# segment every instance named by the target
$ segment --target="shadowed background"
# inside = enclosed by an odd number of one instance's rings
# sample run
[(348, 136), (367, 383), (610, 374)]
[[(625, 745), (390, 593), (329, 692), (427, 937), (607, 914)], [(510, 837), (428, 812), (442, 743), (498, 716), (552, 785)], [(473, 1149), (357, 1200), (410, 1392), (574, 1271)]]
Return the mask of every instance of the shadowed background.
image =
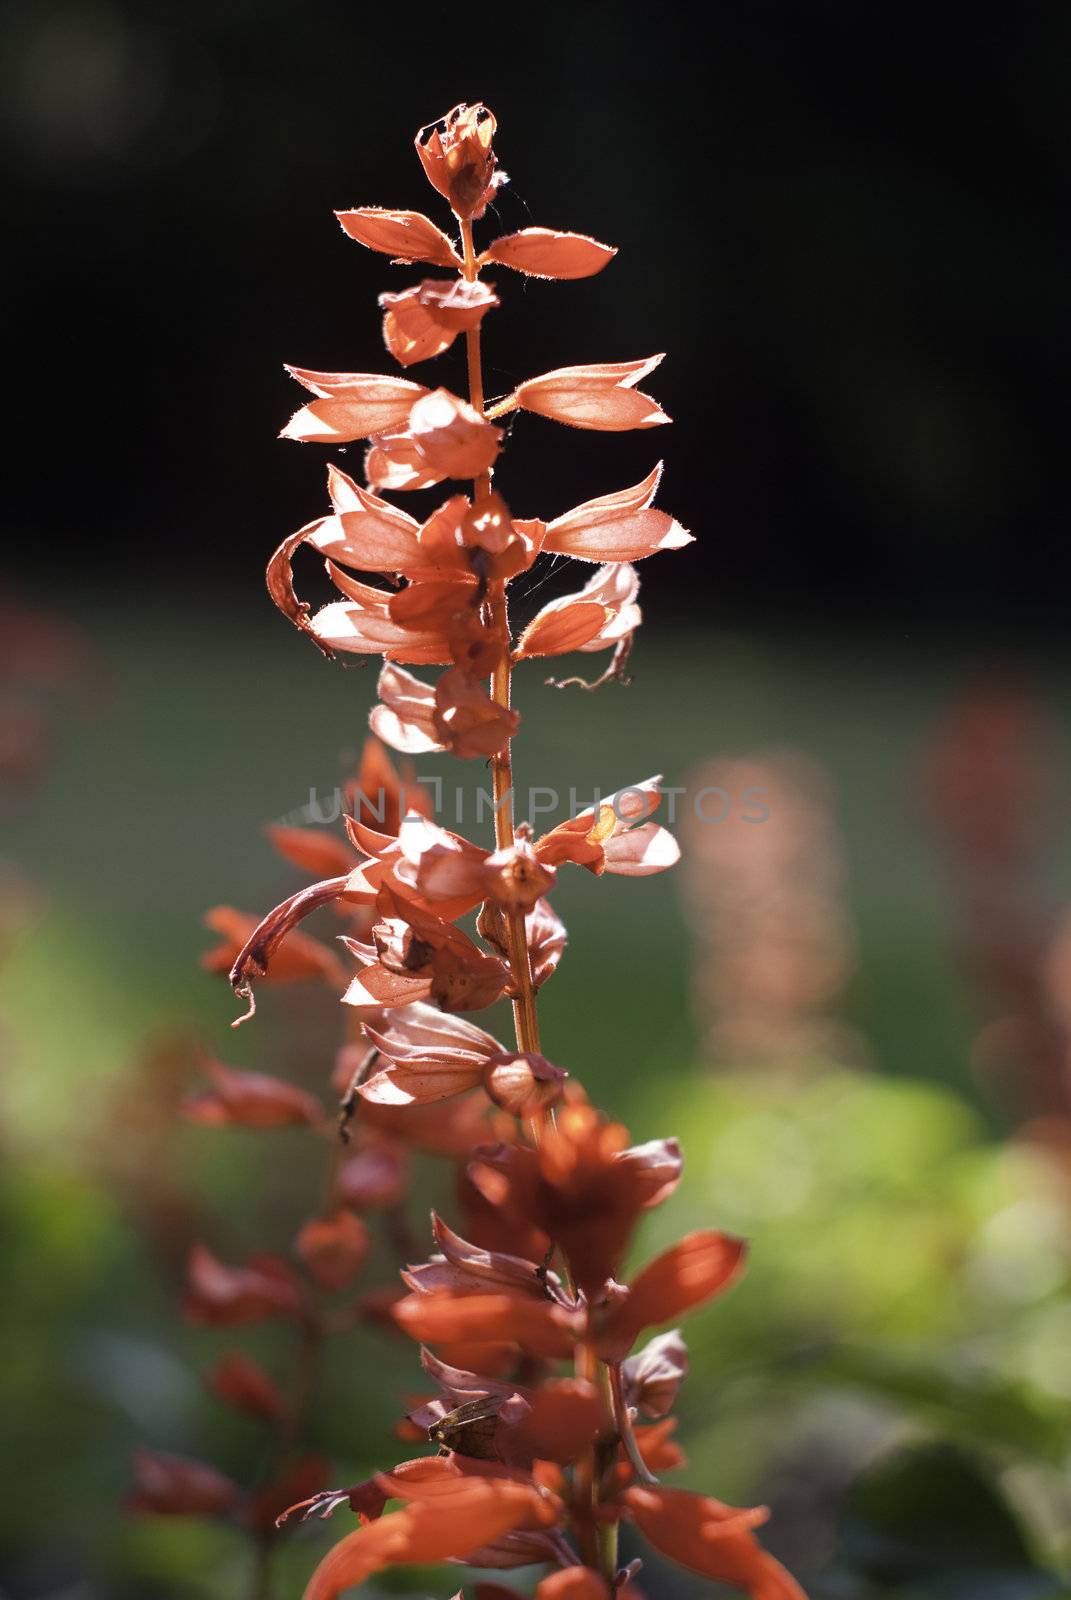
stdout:
[[(662, 769), (672, 784), (760, 785), (772, 795), (769, 825), (701, 824), (683, 803), (684, 869), (644, 884), (561, 877), (571, 948), (543, 1003), (550, 1051), (643, 1138), (680, 1131), (689, 1161), (684, 1189), (644, 1234), (644, 1255), (685, 1227), (716, 1222), (753, 1238), (749, 1279), (694, 1323), (681, 1418), (690, 1485), (775, 1507), (773, 1543), (821, 1600), (1054, 1600), (1067, 1550), (1068, 1273), (1066, 908), (1071, 899), (1062, 718), (1071, 679), (1064, 646), (1067, 74), (1067, 12), (1044, 4), (1021, 16), (761, 4), (688, 17), (681, 7), (546, 4), (516, 12), (245, 0), (135, 5), (42, 2), (2, 8), (9, 386), (17, 412), (4, 474), (11, 605), (4, 613), (3, 1103), (8, 1282), (0, 1394), (13, 1449), (0, 1511), (0, 1592), (17, 1600), (246, 1599), (246, 1550), (214, 1523), (120, 1517), (133, 1445), (209, 1458), (244, 1481), (259, 1469), (257, 1430), (202, 1394), (198, 1375), (222, 1344), (177, 1316), (187, 1240), (206, 1236), (225, 1257), (289, 1241), (320, 1178), (300, 1135), (245, 1136), (177, 1126), (174, 1105), (195, 1080), (188, 1040), (322, 1091), (336, 1024), (330, 999), (309, 988), (264, 997), (258, 1024), (229, 1036), (230, 995), (197, 966), (207, 905), (263, 909), (299, 885), (258, 831), (335, 786), (362, 739), (375, 673), (327, 665), (270, 609), (260, 572), (277, 541), (322, 510), (324, 451), (275, 439), (301, 395), (281, 366), (387, 371), (374, 295), (419, 278), (343, 238), (331, 210), (366, 203), (421, 209), (446, 224), (410, 146), (414, 129), (465, 96), (493, 106), (508, 185), (481, 237), (537, 223), (588, 232), (621, 248), (604, 275), (572, 285), (493, 275), (504, 304), (484, 328), (489, 392), (560, 364), (670, 353), (649, 386), (676, 421), (657, 433), (600, 436), (520, 417), (498, 480), (517, 515), (549, 517), (668, 462), (660, 501), (698, 535), (687, 551), (645, 562), (635, 685), (589, 697), (522, 680), (518, 783), (609, 790)], [(361, 1332), (325, 1373), (313, 1440), (345, 1483), (392, 1458), (391, 1426), (414, 1381), (410, 1351)], [(293, 1595), (334, 1527), (285, 1548), (276, 1593)], [(710, 1591), (653, 1562), (642, 1579), (652, 1600)], [(369, 1585), (445, 1595), (458, 1585), (441, 1574)], [(530, 608), (585, 576), (561, 563)], [(433, 368), (436, 382), (463, 384), (458, 349)]]

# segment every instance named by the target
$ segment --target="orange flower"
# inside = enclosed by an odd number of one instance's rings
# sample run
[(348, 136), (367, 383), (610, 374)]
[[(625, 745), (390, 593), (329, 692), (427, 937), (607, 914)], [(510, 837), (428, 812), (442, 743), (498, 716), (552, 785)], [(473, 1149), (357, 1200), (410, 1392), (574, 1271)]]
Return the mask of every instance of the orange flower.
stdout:
[(754, 1600), (807, 1600), (802, 1589), (779, 1563), (762, 1550), (750, 1531), (769, 1517), (766, 1508), (737, 1509), (710, 1498), (677, 1489), (634, 1487), (625, 1492), (624, 1501), (635, 1522), (654, 1547), (697, 1574), (745, 1591)]
[(585, 235), (537, 227), (531, 227), (495, 240), (479, 257), (479, 265), (490, 263), (501, 264), (528, 275), (551, 279), (577, 279), (591, 276), (603, 270), (617, 253), (616, 249)]
[(629, 1149), (627, 1131), (619, 1124), (607, 1122), (591, 1107), (579, 1104), (561, 1111), (556, 1127), (548, 1128), (539, 1150), (515, 1146), (477, 1152), (469, 1174), (484, 1195), (511, 1215), (532, 1222), (564, 1250), (579, 1288), (590, 1297), (599, 1294), (618, 1270), (640, 1214), (668, 1197), (679, 1180), (682, 1163), (676, 1140), (665, 1140)]
[(723, 1292), (733, 1284), (743, 1271), (746, 1254), (746, 1242), (715, 1230), (699, 1230), (687, 1236), (646, 1266), (633, 1280), (626, 1295), (616, 1298), (598, 1319), (600, 1349), (607, 1360), (618, 1361), (631, 1349), (637, 1337), (646, 1327), (670, 1321)]
[(414, 1293), (399, 1300), (392, 1309), (393, 1320), (411, 1337), (425, 1344), (452, 1345), (474, 1341), (513, 1344), (530, 1356), (561, 1360), (570, 1355), (582, 1330), (582, 1318), (555, 1304), (527, 1299), (514, 1293), (460, 1294), (448, 1291), (429, 1295)]
[(428, 280), (399, 293), (386, 293), (380, 296), (380, 304), (385, 313), (383, 327), (384, 342), (392, 355), (404, 366), (435, 357), (449, 348), (460, 333), (479, 326), (486, 311), (501, 304), (490, 286), (483, 281), (455, 280)]
[(654, 400), (633, 387), (658, 366), (664, 356), (657, 355), (648, 359), (621, 363), (599, 363), (558, 369), (522, 383), (499, 409), (503, 411), (515, 407), (576, 427), (601, 431), (620, 431), (661, 425), (671, 421)]
[(429, 182), (445, 197), (458, 217), (466, 220), (481, 217), (497, 187), (506, 181), (504, 174), (496, 173), (496, 159), (492, 144), (497, 122), (487, 106), (460, 103), (443, 117), (419, 130), (414, 142)]
[(396, 1512), (369, 1523), (343, 1538), (320, 1563), (304, 1593), (304, 1600), (332, 1600), (387, 1566), (421, 1564), (464, 1558), (510, 1529), (548, 1527), (556, 1518), (557, 1506), (530, 1484), (482, 1477), (465, 1479), (436, 1497), (415, 1501)]

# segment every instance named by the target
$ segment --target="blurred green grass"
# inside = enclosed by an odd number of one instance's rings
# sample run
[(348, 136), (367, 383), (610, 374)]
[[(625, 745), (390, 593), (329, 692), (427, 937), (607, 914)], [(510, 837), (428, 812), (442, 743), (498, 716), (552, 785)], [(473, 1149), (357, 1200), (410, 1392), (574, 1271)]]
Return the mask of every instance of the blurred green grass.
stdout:
[[(689, 995), (689, 944), (673, 874), (637, 882), (563, 871), (555, 901), (570, 930), (570, 950), (542, 1000), (547, 1050), (641, 1138), (680, 1133), (687, 1162), (684, 1188), (646, 1228), (641, 1255), (698, 1222), (729, 1226), (753, 1238), (752, 1268), (739, 1290), (692, 1326), (694, 1374), (681, 1407), (691, 1483), (742, 1500), (808, 1474), (808, 1450), (858, 1466), (896, 1439), (930, 1429), (983, 1451), (1021, 1490), (1034, 1539), (1052, 1559), (1051, 1477), (1067, 1458), (1067, 1245), (1044, 1234), (1059, 1206), (1045, 1170), (994, 1142), (999, 1125), (978, 1097), (966, 1064), (978, 1019), (946, 944), (941, 888), (915, 794), (920, 750), (946, 699), (972, 669), (971, 656), (910, 639), (747, 637), (683, 629), (649, 633), (638, 643), (633, 687), (588, 694), (544, 688), (538, 668), (520, 678), (516, 784), (605, 793), (659, 771), (677, 785), (706, 757), (776, 748), (805, 750), (834, 780), (860, 958), (842, 1013), (868, 1040), (880, 1075), (830, 1074), (803, 1085), (774, 1072), (711, 1079), (702, 1073)], [(131, 1225), (138, 1183), (116, 1184), (141, 1135), (118, 1115), (148, 1038), (190, 1029), (227, 1060), (324, 1082), (334, 1035), (331, 1000), (306, 991), (264, 992), (256, 1021), (232, 1036), (230, 992), (198, 969), (204, 909), (220, 901), (263, 911), (298, 884), (260, 835), (261, 826), (334, 789), (362, 742), (376, 669), (329, 666), (269, 613), (131, 597), (87, 606), (82, 622), (108, 664), (108, 685), (94, 714), (69, 717), (49, 779), (9, 826), (5, 850), (39, 889), (41, 908), (0, 971), (0, 1004), (15, 1055), (4, 1082), (5, 1210), (14, 1240), (0, 1395), (21, 1470), (19, 1495), (0, 1509), (16, 1595), (63, 1594), (77, 1571), (96, 1574), (70, 1595), (235, 1595), (244, 1553), (215, 1527), (116, 1521), (132, 1442), (207, 1455), (241, 1476), (257, 1464), (255, 1432), (204, 1397), (196, 1379), (220, 1341), (177, 1322), (175, 1269), (156, 1237)], [(317, 1153), (287, 1134), (254, 1139), (184, 1129), (155, 1176), (191, 1190), (220, 1252), (287, 1243), (317, 1182)], [(384, 1461), (399, 1396), (413, 1386), (412, 1354), (365, 1332), (332, 1354), (316, 1435), (346, 1481)], [(831, 1558), (829, 1515), (810, 1509), (796, 1540), (817, 1566)], [(283, 1556), (293, 1593), (311, 1558), (305, 1539)], [(1071, 857), (1045, 861), (1050, 893), (1067, 892)], [(896, 1590), (862, 1587), (858, 1572), (827, 1591), (864, 1600)], [(1069, 674), (1061, 662), (1042, 665), (1042, 682), (1061, 695)], [(434, 756), (417, 764), (453, 785), (458, 765)], [(662, 1595), (696, 1592), (658, 1569)]]

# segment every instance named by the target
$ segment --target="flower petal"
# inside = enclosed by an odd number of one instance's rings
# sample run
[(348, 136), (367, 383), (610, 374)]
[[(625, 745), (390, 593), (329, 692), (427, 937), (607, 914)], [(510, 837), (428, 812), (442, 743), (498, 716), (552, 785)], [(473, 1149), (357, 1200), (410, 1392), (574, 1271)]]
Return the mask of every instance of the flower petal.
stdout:
[(661, 550), (681, 548), (694, 540), (669, 514), (650, 508), (662, 474), (662, 463), (658, 463), (649, 475), (637, 485), (583, 503), (547, 524), (544, 549), (598, 562), (637, 560)]
[(577, 427), (602, 431), (620, 431), (664, 424), (671, 420), (650, 397), (636, 390), (634, 385), (663, 360), (660, 355), (642, 361), (598, 364), (561, 368), (522, 383), (511, 397), (515, 405), (539, 415)]
[(632, 1282), (627, 1300), (623, 1301), (609, 1322), (614, 1336), (629, 1348), (642, 1328), (674, 1320), (729, 1288), (743, 1271), (747, 1250), (746, 1242), (715, 1230), (699, 1230), (688, 1235), (645, 1267)]
[(616, 249), (585, 235), (539, 227), (531, 227), (495, 240), (481, 255), (481, 265), (489, 261), (512, 268), (528, 275), (552, 279), (577, 279), (591, 276), (601, 271), (617, 253)]
[(781, 1565), (761, 1549), (750, 1530), (769, 1516), (765, 1508), (737, 1509), (710, 1498), (675, 1489), (633, 1487), (623, 1496), (639, 1528), (655, 1547), (691, 1571), (746, 1591), (754, 1600), (807, 1600), (802, 1589)]
[(543, 608), (522, 632), (516, 648), (515, 659), (554, 655), (582, 649), (603, 629), (612, 614), (601, 603), (568, 596), (551, 602)]
[(279, 436), (301, 441), (344, 442), (363, 438), (405, 424), (413, 404), (428, 393), (425, 387), (404, 379), (367, 373), (320, 373), (287, 365), (286, 371), (320, 398), (296, 412)]
[(303, 1600), (332, 1600), (389, 1565), (424, 1564), (463, 1558), (513, 1528), (550, 1523), (553, 1512), (542, 1504), (535, 1488), (504, 1479), (466, 1479), (455, 1492), (414, 1502), (347, 1535), (320, 1563), (305, 1591)]
[(377, 686), (380, 702), (370, 711), (369, 722), (372, 731), (384, 742), (396, 750), (409, 754), (420, 754), (442, 750), (444, 746), (437, 737), (435, 723), (435, 689), (394, 664), (384, 664)]
[(441, 266), (461, 268), (461, 260), (450, 241), (432, 221), (422, 214), (406, 210), (393, 210), (376, 207), (364, 207), (351, 210), (336, 211), (335, 215), (346, 234), (367, 247), (392, 256), (399, 261), (427, 260)]

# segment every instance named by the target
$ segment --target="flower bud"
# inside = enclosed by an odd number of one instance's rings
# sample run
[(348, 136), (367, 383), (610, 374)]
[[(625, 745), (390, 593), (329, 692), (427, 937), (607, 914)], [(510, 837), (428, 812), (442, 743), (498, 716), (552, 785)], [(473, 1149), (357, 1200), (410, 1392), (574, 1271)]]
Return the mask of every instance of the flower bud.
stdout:
[(439, 120), (420, 129), (414, 140), (417, 152), (429, 181), (435, 189), (447, 199), (458, 219), (468, 220), (482, 215), (497, 186), (505, 181), (505, 174), (495, 174), (496, 160), (492, 146), (496, 125), (494, 115), (482, 104), (470, 106), (462, 102)]
[(515, 1054), (505, 1053), (490, 1060), (484, 1084), (492, 1101), (502, 1109), (515, 1116), (530, 1116), (556, 1103), (561, 1097), (563, 1086), (568, 1074), (562, 1069), (553, 1065), (541, 1055), (528, 1052)]

